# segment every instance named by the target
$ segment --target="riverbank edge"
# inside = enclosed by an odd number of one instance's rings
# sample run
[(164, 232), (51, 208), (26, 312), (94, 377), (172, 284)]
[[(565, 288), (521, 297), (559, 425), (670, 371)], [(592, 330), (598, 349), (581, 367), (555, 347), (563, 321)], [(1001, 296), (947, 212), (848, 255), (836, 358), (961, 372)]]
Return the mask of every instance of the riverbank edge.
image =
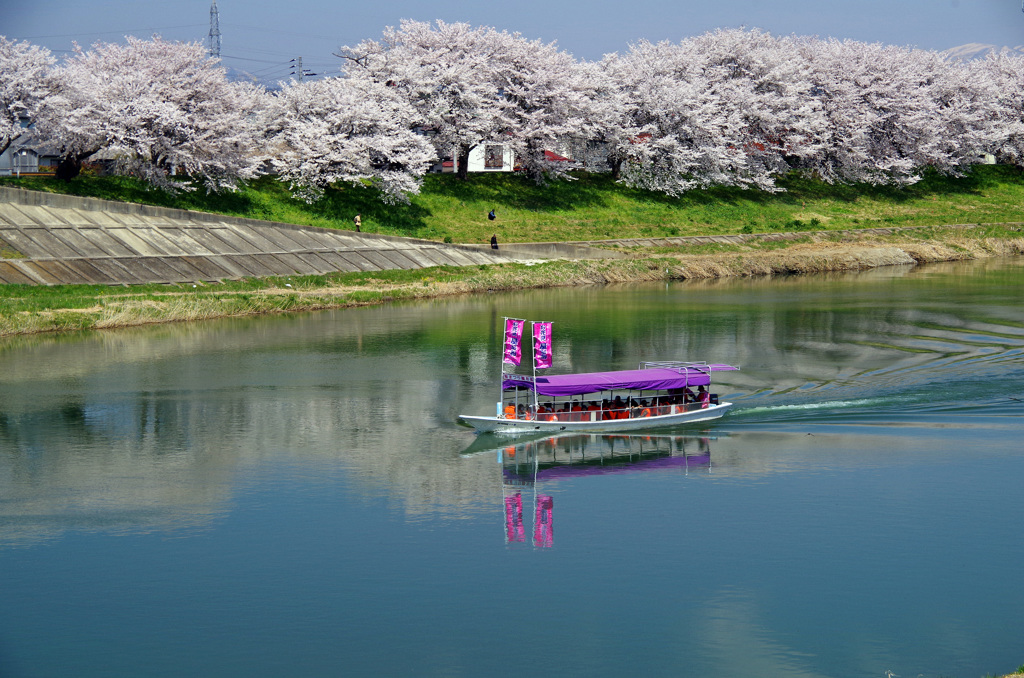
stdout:
[(0, 308), (0, 336), (102, 329), (230, 317), (336, 309), (471, 294), (572, 286), (665, 281), (708, 280), (855, 271), (890, 266), (1024, 255), (1024, 235), (1012, 230), (998, 236), (984, 235), (984, 226), (975, 231), (963, 228), (923, 237), (900, 234), (884, 237), (857, 235), (842, 239), (812, 236), (805, 242), (789, 243), (770, 251), (745, 251), (689, 255), (684, 249), (655, 253), (633, 252), (628, 259), (558, 260), (416, 271), (414, 279), (398, 283), (387, 280), (387, 275), (365, 277), (355, 284), (341, 276), (282, 277), (262, 280), (263, 287), (235, 290), (215, 284), (169, 288), (165, 291), (134, 292), (130, 287), (95, 292), (95, 304), (61, 307), (60, 287), (46, 310), (5, 312)]

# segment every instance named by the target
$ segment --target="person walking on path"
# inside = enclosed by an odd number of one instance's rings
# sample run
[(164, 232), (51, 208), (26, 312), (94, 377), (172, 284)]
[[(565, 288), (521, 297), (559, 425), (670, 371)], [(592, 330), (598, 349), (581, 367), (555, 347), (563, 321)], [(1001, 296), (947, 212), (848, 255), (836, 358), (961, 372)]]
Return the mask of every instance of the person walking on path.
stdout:
[(497, 239), (496, 234), (492, 234), (492, 236), (490, 240), (490, 245), (493, 250), (498, 250), (499, 248)]
[(355, 232), (361, 232), (361, 214), (357, 213), (354, 218)]

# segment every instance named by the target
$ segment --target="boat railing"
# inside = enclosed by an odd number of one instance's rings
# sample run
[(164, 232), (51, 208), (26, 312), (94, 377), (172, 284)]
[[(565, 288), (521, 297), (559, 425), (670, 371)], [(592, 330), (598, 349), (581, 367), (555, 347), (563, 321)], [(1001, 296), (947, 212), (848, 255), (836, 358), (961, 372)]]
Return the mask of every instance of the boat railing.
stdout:
[(643, 406), (635, 403), (630, 406), (567, 411), (563, 409), (555, 410), (544, 407), (538, 411), (531, 406), (522, 416), (505, 416), (501, 418), (556, 422), (591, 422), (673, 415), (706, 408), (711, 405), (719, 405), (718, 394), (711, 394), (707, 402), (696, 402), (669, 404), (662, 404)]
[(710, 367), (706, 361), (642, 361), (639, 365), (639, 369), (669, 369), (681, 372), (692, 369), (704, 373), (710, 372)]

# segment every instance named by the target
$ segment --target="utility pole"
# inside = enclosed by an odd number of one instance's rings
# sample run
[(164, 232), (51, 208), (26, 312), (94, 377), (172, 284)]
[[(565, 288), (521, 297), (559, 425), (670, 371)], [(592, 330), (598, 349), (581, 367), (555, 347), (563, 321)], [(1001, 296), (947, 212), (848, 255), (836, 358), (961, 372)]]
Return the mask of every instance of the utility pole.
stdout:
[(302, 57), (289, 60), (293, 64), (291, 74), (293, 76), (297, 76), (299, 82), (302, 83), (307, 76), (316, 76), (317, 74), (304, 69), (302, 63)]
[(208, 37), (208, 56), (211, 58), (219, 59), (221, 50), (221, 35), (219, 27), (219, 11), (217, 5), (216, 0), (212, 0), (210, 15), (210, 27)]

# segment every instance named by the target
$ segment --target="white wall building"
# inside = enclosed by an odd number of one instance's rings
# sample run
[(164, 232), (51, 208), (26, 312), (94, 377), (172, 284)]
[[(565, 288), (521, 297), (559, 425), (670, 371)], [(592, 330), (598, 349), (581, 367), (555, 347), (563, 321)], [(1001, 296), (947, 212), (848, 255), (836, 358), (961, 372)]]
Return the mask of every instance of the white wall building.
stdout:
[[(468, 172), (512, 172), (515, 168), (515, 158), (513, 150), (507, 144), (495, 143), (484, 143), (473, 147), (470, 151), (468, 162)], [(457, 171), (457, 159), (448, 159), (443, 162), (442, 171), (446, 173), (453, 173)]]

